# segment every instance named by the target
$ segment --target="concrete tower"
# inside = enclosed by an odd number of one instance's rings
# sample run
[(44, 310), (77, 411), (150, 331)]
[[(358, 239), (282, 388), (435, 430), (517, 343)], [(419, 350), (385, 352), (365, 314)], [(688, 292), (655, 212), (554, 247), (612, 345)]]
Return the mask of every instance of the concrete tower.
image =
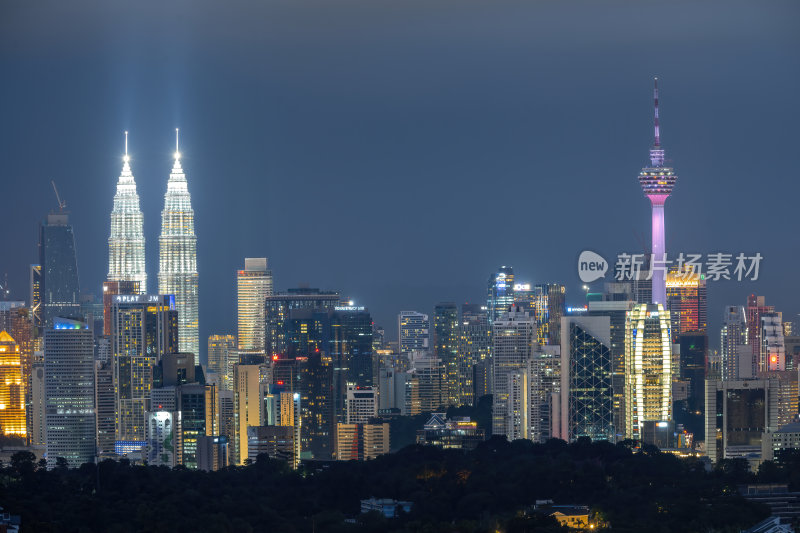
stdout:
[[(666, 199), (670, 196), (677, 178), (672, 168), (664, 166), (664, 151), (660, 144), (660, 136), (658, 102), (658, 88), (656, 77), (654, 92), (654, 125), (655, 137), (654, 144), (650, 151), (651, 166), (643, 168), (639, 175), (639, 181), (646, 197), (650, 200), (652, 208), (652, 256), (651, 260), (657, 263), (665, 259), (665, 241), (664, 206)], [(660, 304), (666, 307), (667, 303), (666, 298), (665, 272), (655, 264), (653, 269), (652, 284), (652, 303)]]

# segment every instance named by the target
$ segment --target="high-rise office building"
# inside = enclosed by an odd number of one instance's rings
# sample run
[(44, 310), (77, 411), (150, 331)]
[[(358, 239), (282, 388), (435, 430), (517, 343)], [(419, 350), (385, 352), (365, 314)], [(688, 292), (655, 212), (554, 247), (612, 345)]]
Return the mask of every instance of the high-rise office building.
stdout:
[(336, 428), (336, 459), (341, 461), (373, 459), (390, 451), (390, 442), (389, 423), (355, 423), (351, 424), (339, 423)]
[(248, 440), (247, 427), (252, 426), (259, 426), (264, 425), (264, 406), (263, 397), (268, 388), (270, 377), (269, 368), (265, 363), (259, 364), (234, 364), (234, 422), (232, 459), (230, 463), (240, 465), (248, 458)]
[(176, 131), (176, 149), (173, 167), (168, 180), (162, 215), (161, 234), (159, 238), (159, 268), (158, 281), (160, 294), (174, 294), (178, 315), (180, 352), (193, 353), (200, 359), (198, 315), (198, 277), (196, 255), (197, 240), (194, 229), (194, 212), (192, 208), (186, 177), (181, 165), (177, 142), (177, 128)]
[(680, 378), (689, 383), (688, 396), (689, 406), (692, 411), (702, 410), (704, 400), (704, 386), (709, 348), (708, 335), (703, 331), (684, 331), (680, 337)]
[(127, 132), (125, 132), (125, 152), (122, 171), (119, 177), (110, 220), (111, 224), (109, 240), (109, 269), (107, 279), (111, 281), (138, 281), (141, 293), (147, 293), (147, 276), (145, 266), (145, 240), (143, 230), (143, 217), (140, 207), (140, 203), (133, 174), (130, 165), (130, 159), (127, 148)]
[(442, 381), (443, 367), (441, 360), (429, 351), (410, 351), (408, 355), (409, 362), (410, 385), (414, 392), (406, 391), (406, 401), (413, 404), (406, 410), (416, 414), (420, 412), (431, 412), (440, 410), (444, 405)]
[(512, 305), (506, 313), (493, 322), (493, 348), (492, 352), (493, 366), (493, 420), (492, 435), (508, 435), (510, 430), (506, 427), (506, 423), (509, 395), (509, 378), (511, 374), (525, 365), (533, 353), (536, 343), (536, 330), (535, 319), (528, 313), (523, 311), (520, 307)]
[(46, 448), (48, 468), (54, 468), (58, 457), (65, 458), (69, 466), (75, 468), (86, 462), (94, 462), (96, 450), (95, 393), (93, 333), (86, 324), (75, 320), (56, 318), (52, 327), (46, 330), (44, 336), (44, 358), (46, 426)]
[(40, 337), (44, 319), (43, 313), (41, 285), (42, 279), (42, 269), (40, 264), (32, 264), (30, 267), (30, 299), (31, 319), (34, 330), (34, 337)]
[(103, 335), (111, 336), (111, 310), (113, 297), (117, 295), (136, 295), (141, 293), (139, 281), (128, 280), (126, 281), (109, 281), (103, 282)]
[(534, 286), (534, 299), (536, 310), (535, 316), (537, 324), (537, 343), (543, 345), (560, 345), (560, 329), (561, 317), (566, 313), (565, 296), (565, 286), (557, 283), (550, 284), (539, 284)]
[(733, 380), (754, 377), (756, 371), (752, 348), (748, 341), (748, 329), (747, 316), (743, 306), (726, 306), (723, 318), (723, 324), (721, 330), (721, 376), (723, 380)]
[(765, 297), (752, 294), (747, 298), (746, 312), (747, 318), (747, 340), (751, 347), (754, 360), (754, 372), (764, 369), (761, 358), (762, 344), (761, 336), (762, 330), (762, 323), (761, 318), (762, 314), (775, 312), (774, 306), (767, 306), (765, 302)]
[(627, 318), (627, 314), (636, 303), (631, 299), (633, 295), (629, 284), (608, 283), (606, 287), (606, 291), (603, 301), (592, 301), (588, 302), (587, 316), (591, 317), (608, 316), (610, 320), (610, 350), (612, 361), (612, 379), (614, 419), (614, 425), (617, 437), (624, 437), (625, 428), (624, 386), (625, 382), (625, 334)]
[(528, 359), (525, 369), (529, 377), (529, 408), (529, 435), (525, 437), (535, 442), (545, 442), (553, 436), (553, 429), (558, 427), (558, 416), (553, 417), (560, 394), (561, 382), (561, 368), (560, 345), (546, 345), (544, 346), (535, 346), (532, 356)]
[(166, 466), (171, 468), (183, 463), (181, 454), (183, 450), (181, 426), (181, 413), (176, 411), (159, 410), (148, 411), (146, 417), (146, 456), (148, 465), (157, 466)]
[(124, 453), (144, 447), (146, 426), (145, 412), (149, 410), (150, 392), (153, 386), (154, 370), (166, 353), (178, 353), (177, 313), (175, 309), (174, 298), (170, 295), (116, 295), (112, 301), (112, 344), (117, 416), (116, 429), (117, 451)]
[(29, 437), (32, 433), (32, 373), (34, 340), (32, 336), (33, 332), (32, 316), (29, 308), (23, 306), (23, 302), (0, 302), (0, 331), (5, 330), (14, 340), (19, 350), (21, 376), (24, 394), (24, 404), (26, 420), (26, 432)]
[(746, 380), (707, 380), (705, 387), (705, 446), (706, 454), (713, 464), (722, 459), (745, 458), (749, 456), (761, 457), (762, 447), (762, 440), (769, 431), (778, 430), (778, 412), (774, 389), (769, 379), (748, 379)]
[(458, 368), (458, 389), (459, 405), (471, 405), (477, 402), (480, 397), (490, 394), (492, 390), (491, 363), (492, 331), (488, 320), (488, 316), (485, 306), (464, 303), (461, 308), (461, 322), (459, 328)]
[(347, 390), (346, 407), (346, 416), (344, 422), (347, 424), (360, 424), (367, 423), (373, 418), (377, 417), (378, 409), (377, 390), (372, 387), (364, 387), (348, 386)]
[(4, 435), (11, 435), (26, 436), (27, 432), (25, 392), (27, 387), (26, 380), (23, 374), (21, 347), (4, 328), (0, 333), (0, 432)]
[(442, 361), (443, 371), (443, 399), (445, 406), (460, 405), (461, 399), (459, 383), (459, 326), (458, 305), (449, 302), (436, 304), (434, 312), (434, 355)]
[(652, 243), (651, 250), (653, 261), (652, 268), (652, 302), (667, 307), (664, 260), (666, 252), (665, 245), (664, 206), (666, 200), (670, 195), (676, 182), (677, 177), (672, 168), (665, 166), (665, 154), (660, 142), (658, 87), (656, 78), (654, 92), (654, 125), (655, 137), (654, 144), (650, 151), (650, 166), (642, 169), (639, 175), (639, 181), (645, 195), (650, 200), (652, 209)]
[(190, 383), (177, 386), (178, 410), (180, 414), (180, 426), (182, 450), (181, 455), (182, 464), (188, 468), (197, 469), (197, 446), (199, 438), (209, 435), (214, 435), (218, 425), (218, 407), (215, 386), (197, 383)]
[(345, 419), (345, 397), (350, 386), (369, 388), (373, 386), (372, 319), (369, 312), (364, 306), (336, 306), (330, 314), (330, 341), (329, 348), (333, 364), (332, 368), (334, 412), (338, 422)]
[(498, 272), (491, 274), (488, 281), (487, 300), (487, 310), (490, 326), (498, 319), (502, 317), (514, 303), (515, 299), (514, 288), (514, 274), (513, 267), (501, 266)]
[(429, 349), (429, 320), (428, 315), (414, 311), (401, 311), (398, 317), (398, 329), (399, 351), (404, 354), (416, 350), (425, 350)]
[(515, 282), (513, 288), (515, 300), (514, 303), (533, 316), (536, 317), (536, 291), (533, 284), (526, 282)]
[(662, 443), (662, 437), (670, 432), (669, 426), (672, 420), (672, 349), (669, 312), (660, 304), (637, 304), (628, 314), (626, 326), (625, 375), (625, 422), (627, 438), (645, 441), (652, 444)]
[(611, 318), (607, 316), (567, 316), (562, 318), (561, 368), (560, 415), (558, 436), (569, 442), (584, 436), (589, 437), (593, 440), (607, 440), (613, 442), (615, 438), (612, 379), (613, 363), (611, 348)]
[(323, 291), (317, 288), (298, 287), (289, 289), (284, 293), (269, 296), (266, 300), (266, 353), (271, 357), (285, 355), (289, 350), (288, 342), (286, 336), (289, 329), (289, 322), (291, 311), (296, 310), (317, 310), (332, 311), (337, 307), (353, 307), (341, 305), (339, 293), (334, 291)]
[(782, 371), (786, 369), (786, 359), (782, 321), (782, 314), (778, 312), (761, 313), (760, 339), (761, 343), (760, 350), (759, 371)]
[(115, 453), (116, 429), (115, 390), (114, 375), (114, 366), (111, 361), (95, 361), (95, 393), (97, 440), (98, 455)]
[(40, 289), (43, 323), (45, 327), (51, 327), (55, 317), (67, 317), (76, 319), (80, 317), (80, 289), (76, 256), (75, 240), (72, 226), (68, 223), (68, 215), (64, 213), (48, 214), (46, 222), (41, 225), (40, 230), (39, 252), (41, 269)]
[(666, 276), (666, 286), (667, 308), (670, 312), (672, 327), (673, 342), (678, 343), (681, 335), (688, 331), (706, 331), (707, 325), (707, 304), (705, 275), (701, 273), (669, 271)]
[(208, 338), (208, 352), (207, 350), (209, 372), (217, 375), (221, 390), (233, 390), (233, 365), (237, 362), (236, 351), (236, 337), (232, 335), (213, 335)]
[(272, 295), (273, 289), (272, 271), (267, 268), (267, 258), (245, 258), (245, 268), (237, 272), (238, 331), (238, 347), (240, 351), (264, 352), (265, 348), (265, 299)]

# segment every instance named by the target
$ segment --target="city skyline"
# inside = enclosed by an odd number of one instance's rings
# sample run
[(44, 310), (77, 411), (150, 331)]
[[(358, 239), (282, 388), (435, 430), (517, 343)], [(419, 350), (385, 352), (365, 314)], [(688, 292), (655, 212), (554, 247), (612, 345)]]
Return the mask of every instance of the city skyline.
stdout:
[[(606, 257), (620, 251), (638, 251), (649, 233), (647, 204), (634, 180), (652, 127), (648, 86), (657, 74), (662, 88), (662, 119), (669, 132), (669, 151), (685, 176), (665, 212), (670, 222), (667, 251), (737, 251), (741, 244), (764, 255), (764, 279), (753, 283), (709, 283), (709, 331), (718, 331), (725, 305), (741, 305), (749, 293), (765, 294), (788, 321), (798, 316), (795, 294), (781, 288), (791, 281), (792, 250), (781, 239), (761, 237), (768, 226), (725, 215), (731, 210), (789, 211), (791, 194), (765, 195), (791, 167), (781, 154), (790, 153), (796, 133), (786, 125), (794, 112), (790, 96), (800, 84), (796, 74), (780, 67), (798, 38), (785, 33), (785, 21), (759, 10), (758, 38), (743, 39), (773, 59), (756, 63), (757, 53), (716, 62), (715, 72), (697, 71), (697, 62), (676, 66), (669, 59), (684, 53), (680, 43), (659, 44), (640, 52), (625, 46), (642, 39), (640, 32), (584, 55), (548, 30), (538, 37), (523, 33), (509, 15), (494, 14), (487, 22), (489, 33), (506, 30), (522, 45), (519, 52), (464, 33), (478, 14), (469, 8), (454, 32), (455, 41), (468, 49), (484, 44), (486, 55), (439, 75), (430, 68), (451, 63), (452, 57), (429, 32), (422, 35), (435, 52), (429, 60), (409, 55), (430, 81), (445, 84), (432, 95), (446, 114), (434, 123), (417, 114), (425, 128), (412, 127), (398, 112), (420, 102), (411, 83), (409, 97), (392, 106), (393, 89), (371, 80), (357, 93), (368, 98), (361, 105), (336, 91), (337, 101), (313, 89), (287, 107), (254, 104), (252, 118), (233, 128), (245, 108), (223, 99), (231, 118), (201, 106), (220, 88), (196, 70), (201, 49), (195, 37), (203, 16), (190, 16), (186, 32), (176, 37), (153, 27), (160, 44), (178, 43), (169, 57), (158, 59), (147, 54), (129, 58), (134, 66), (167, 72), (162, 82), (120, 71), (109, 57), (100, 56), (98, 66), (78, 65), (89, 81), (103, 72), (111, 73), (99, 115), (81, 116), (80, 137), (57, 135), (59, 128), (33, 127), (45, 120), (61, 126), (93, 100), (80, 95), (75, 106), (46, 104), (28, 125), (12, 110), (4, 140), (10, 193), (21, 200), (11, 207), (20, 230), (2, 235), (17, 257), (4, 255), (0, 272), (8, 272), (14, 299), (27, 299), (27, 265), (35, 261), (35, 242), (28, 237), (55, 204), (48, 180), (57, 181), (76, 234), (81, 289), (99, 296), (108, 264), (103, 252), (114, 182), (120, 166), (119, 131), (129, 130), (137, 141), (130, 148), (144, 217), (145, 240), (151, 244), (146, 263), (152, 286), (157, 268), (155, 249), (164, 192), (163, 175), (174, 126), (182, 127), (184, 160), (192, 167), (192, 200), (196, 215), (201, 301), (216, 303), (201, 307), (201, 345), (210, 333), (235, 333), (235, 273), (244, 257), (268, 256), (278, 291), (303, 283), (344, 294), (369, 307), (376, 322), (391, 333), (398, 311), (411, 308), (430, 315), (437, 301), (482, 302), (485, 276), (504, 264), (514, 267), (518, 279), (535, 283), (564, 282), (569, 304), (579, 304), (582, 295), (574, 264), (579, 251), (592, 245)], [(559, 224), (563, 231), (535, 233), (536, 245), (522, 246), (524, 231), (513, 238), (495, 238), (487, 228), (481, 181), (499, 178), (519, 197), (530, 196), (530, 202), (514, 200), (490, 210), (493, 218), (515, 216), (521, 224), (527, 204), (555, 223), (562, 208), (573, 215)], [(331, 198), (348, 207), (334, 216), (338, 223), (362, 225), (362, 238), (372, 245), (364, 258), (342, 253), (330, 239), (319, 240), (313, 249), (297, 246), (295, 237), (331, 220), (323, 206)], [(446, 223), (453, 215), (465, 222), (453, 238), (436, 244), (422, 232), (425, 260), (396, 253), (410, 191), (425, 216), (414, 223), (417, 230)], [(705, 43), (700, 26), (689, 26), (687, 40), (697, 45), (700, 58), (716, 58), (754, 13), (742, 6), (714, 30), (719, 39)], [(306, 78), (280, 68), (289, 57), (279, 54), (253, 74), (277, 97)], [(375, 67), (371, 55), (350, 66), (334, 55), (346, 74), (332, 75), (318, 56), (309, 57), (308, 72), (323, 75), (327, 87), (355, 87), (349, 77)], [(364, 132), (382, 131), (361, 164), (355, 149), (364, 135), (342, 122), (340, 113), (351, 107), (359, 112), (380, 111), (381, 122), (361, 122)], [(450, 85), (459, 77), (474, 76), (487, 58), (507, 59), (490, 70), (497, 78), (494, 90), (507, 104), (491, 99), (474, 104), (482, 83)], [(535, 47), (548, 37), (577, 62), (576, 74), (553, 70)], [(333, 55), (355, 50), (367, 35), (359, 34), (349, 40), (332, 28), (317, 38), (331, 38)], [(285, 7), (275, 13), (279, 20), (318, 24), (316, 17)], [(401, 58), (408, 44), (369, 33), (388, 53)], [(776, 81), (768, 88), (733, 75), (746, 67)], [(57, 155), (46, 160), (31, 158), (23, 143), (51, 146)], [(567, 194), (568, 181), (590, 167), (597, 179), (581, 179), (581, 194)], [(62, 53), (78, 53), (97, 36), (97, 27), (87, 22), (87, 35)], [(510, 66), (524, 59), (542, 68), (545, 76), (523, 75)], [(367, 15), (378, 27), (408, 29), (414, 21), (390, 22), (375, 12)], [(228, 52), (241, 49), (237, 40), (223, 31), (210, 37)], [(758, 109), (735, 105), (752, 91), (769, 94)], [(429, 271), (446, 268), (451, 257), (464, 266), (443, 279), (431, 280)], [(2, 90), (7, 99), (34, 89), (19, 80)], [(26, 43), (31, 37), (15, 28), (3, 33), (9, 45)], [(122, 34), (151, 27), (133, 11)], [(722, 207), (708, 204), (724, 178), (727, 198)], [(559, 8), (516, 7), (549, 18), (560, 14)], [(428, 151), (433, 134), (449, 140), (435, 157)], [(384, 175), (385, 190), (368, 192), (367, 179)], [(308, 214), (283, 230), (280, 221), (298, 211)], [(601, 53), (615, 53), (624, 67), (611, 68)], [(221, 219), (214, 214), (220, 205), (240, 205)], [(600, 31), (587, 26), (582, 43), (600, 37)], [(661, 51), (661, 60), (643, 60), (644, 52)], [(581, 213), (596, 213), (602, 222), (589, 224)], [(460, 206), (460, 211), (432, 209), (441, 203)], [(277, 42), (293, 42), (285, 32), (275, 31)], [(259, 50), (273, 51), (273, 41), (259, 41)], [(330, 258), (330, 268), (318, 268), (318, 256)], [(763, 188), (744, 187), (755, 174)], [(666, 20), (680, 13), (668, 8), (659, 11)], [(383, 74), (400, 76), (405, 70), (397, 66)], [(645, 20), (648, 8), (626, 20)], [(539, 197), (563, 198), (563, 202), (538, 202)], [(468, 187), (452, 188), (456, 174)], [(395, 151), (397, 142), (409, 143), (410, 150)], [(597, 61), (611, 72), (597, 76)], [(391, 171), (374, 158), (394, 162)], [(730, 157), (748, 148), (751, 157)], [(697, 7), (700, 20), (712, 12)], [(24, 52), (36, 59), (36, 47)], [(500, 120), (510, 129), (496, 130)], [(413, 185), (409, 191), (393, 183)], [(782, 180), (780, 187), (798, 187)]]

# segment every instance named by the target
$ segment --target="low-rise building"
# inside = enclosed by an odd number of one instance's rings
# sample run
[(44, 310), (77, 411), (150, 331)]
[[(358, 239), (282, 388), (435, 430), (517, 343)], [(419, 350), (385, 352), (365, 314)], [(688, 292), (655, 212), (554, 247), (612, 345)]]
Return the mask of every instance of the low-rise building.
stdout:
[(379, 499), (374, 497), (366, 500), (361, 500), (361, 513), (366, 513), (374, 511), (380, 512), (385, 518), (393, 518), (399, 515), (400, 511), (406, 513), (410, 513), (413, 503), (409, 501), (402, 501), (386, 498)]
[(446, 419), (444, 413), (434, 413), (422, 429), (417, 432), (417, 443), (423, 445), (431, 445), (449, 449), (460, 449), (471, 450), (477, 447), (479, 443), (485, 440), (485, 431), (477, 427), (477, 422), (473, 421), (468, 417), (457, 417)]

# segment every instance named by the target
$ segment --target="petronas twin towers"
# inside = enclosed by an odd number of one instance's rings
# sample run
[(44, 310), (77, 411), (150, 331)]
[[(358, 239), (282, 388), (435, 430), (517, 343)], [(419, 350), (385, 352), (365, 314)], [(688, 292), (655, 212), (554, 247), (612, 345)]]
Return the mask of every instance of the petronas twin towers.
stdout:
[[(196, 236), (194, 230), (194, 216), (186, 178), (181, 165), (176, 128), (176, 149), (173, 167), (167, 183), (159, 244), (158, 294), (174, 294), (178, 315), (180, 352), (194, 353), (199, 359), (198, 312), (198, 277), (196, 261)], [(111, 217), (111, 231), (109, 239), (109, 281), (139, 281), (141, 294), (147, 294), (147, 276), (145, 266), (145, 242), (143, 230), (143, 217), (127, 150), (127, 135), (126, 131), (123, 169), (118, 181)]]

